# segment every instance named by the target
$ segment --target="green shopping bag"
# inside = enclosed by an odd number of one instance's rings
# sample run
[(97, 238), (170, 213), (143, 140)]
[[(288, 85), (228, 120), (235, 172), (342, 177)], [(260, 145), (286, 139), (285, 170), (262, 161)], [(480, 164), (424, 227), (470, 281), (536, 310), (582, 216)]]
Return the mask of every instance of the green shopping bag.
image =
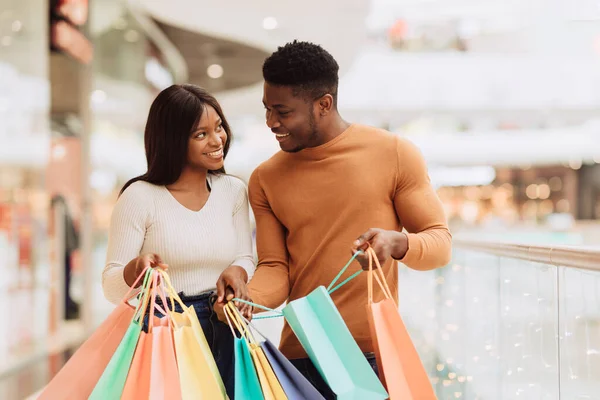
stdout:
[(115, 352), (93, 390), (88, 399), (93, 400), (117, 399), (121, 398), (122, 393), (135, 351), (142, 328), (143, 319), (145, 315), (150, 295), (150, 277), (157, 272), (149, 268), (146, 272), (140, 295), (140, 301), (130, 325)]
[[(264, 400), (264, 398), (259, 379), (250, 351), (248, 340), (246, 336), (248, 334), (236, 321), (235, 316), (231, 315), (228, 307), (224, 307), (225, 316), (232, 331), (234, 338), (235, 374), (235, 400)], [(234, 325), (241, 335), (241, 338), (238, 338), (235, 332)]]
[[(320, 374), (336, 395), (338, 400), (384, 400), (389, 397), (385, 389), (352, 336), (330, 295), (363, 271), (357, 272), (340, 284), (333, 287), (358, 254), (355, 254), (327, 288), (320, 286), (308, 295), (290, 302), (283, 308), (282, 313)], [(260, 308), (266, 309), (259, 305), (251, 304)]]

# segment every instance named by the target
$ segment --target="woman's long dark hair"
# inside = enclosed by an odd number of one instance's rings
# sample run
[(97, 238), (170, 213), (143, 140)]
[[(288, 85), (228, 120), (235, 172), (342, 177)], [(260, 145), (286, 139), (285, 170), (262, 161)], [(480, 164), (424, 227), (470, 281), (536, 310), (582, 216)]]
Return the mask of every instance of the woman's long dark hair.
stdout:
[[(187, 162), (189, 139), (191, 134), (196, 127), (207, 106), (213, 107), (221, 119), (223, 127), (227, 135), (227, 140), (224, 146), (224, 158), (227, 154), (232, 140), (230, 127), (217, 100), (205, 90), (195, 85), (184, 84), (182, 85), (173, 85), (161, 91), (151, 105), (145, 131), (145, 149), (148, 168), (146, 173), (130, 180), (125, 184), (120, 193), (124, 191), (133, 183), (139, 180), (162, 186), (173, 184), (180, 176)], [(214, 174), (220, 174), (225, 173), (225, 168), (208, 172)]]

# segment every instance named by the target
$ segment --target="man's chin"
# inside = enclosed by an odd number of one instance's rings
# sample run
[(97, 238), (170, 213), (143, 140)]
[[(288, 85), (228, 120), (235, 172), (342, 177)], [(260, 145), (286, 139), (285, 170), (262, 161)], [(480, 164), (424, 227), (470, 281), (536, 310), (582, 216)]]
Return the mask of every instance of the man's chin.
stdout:
[(287, 147), (280, 144), (280, 147), (283, 152), (290, 153), (296, 153), (302, 150), (301, 148), (297, 147)]
[(292, 141), (288, 139), (279, 143), (280, 149), (284, 152), (291, 153), (295, 153), (301, 150), (301, 148), (293, 143)]

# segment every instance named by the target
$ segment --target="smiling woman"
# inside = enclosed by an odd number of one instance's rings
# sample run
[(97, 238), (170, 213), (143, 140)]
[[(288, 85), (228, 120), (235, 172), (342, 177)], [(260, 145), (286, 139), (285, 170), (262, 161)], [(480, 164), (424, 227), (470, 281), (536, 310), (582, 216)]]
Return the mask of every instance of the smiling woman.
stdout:
[[(160, 93), (151, 106), (145, 132), (145, 144), (148, 169), (146, 173), (127, 182), (114, 209), (110, 226), (107, 261), (103, 274), (102, 284), (105, 295), (111, 302), (118, 303), (130, 289), (143, 269), (147, 267), (168, 269), (174, 285), (186, 306), (194, 308), (214, 354), (229, 395), (233, 399), (233, 339), (228, 326), (219, 321), (215, 312), (226, 302), (226, 296), (248, 299), (245, 285), (254, 270), (247, 192), (244, 183), (239, 179), (225, 174), (224, 163), (232, 137), (229, 125), (219, 104), (213, 96), (203, 89), (193, 85), (173, 85)], [(249, 308), (240, 307), (248, 314)]]
[[(174, 185), (188, 171), (200, 168), (204, 173), (217, 174), (225, 172), (223, 163), (229, 149), (232, 138), (230, 127), (218, 102), (210, 93), (195, 85), (172, 85), (160, 93), (154, 101), (150, 109), (145, 131), (145, 145), (148, 170), (144, 175), (134, 178), (125, 184), (122, 192), (133, 183), (140, 180), (159, 185)], [(201, 157), (205, 153), (214, 152), (222, 149), (223, 156), (208, 165), (208, 157)]]

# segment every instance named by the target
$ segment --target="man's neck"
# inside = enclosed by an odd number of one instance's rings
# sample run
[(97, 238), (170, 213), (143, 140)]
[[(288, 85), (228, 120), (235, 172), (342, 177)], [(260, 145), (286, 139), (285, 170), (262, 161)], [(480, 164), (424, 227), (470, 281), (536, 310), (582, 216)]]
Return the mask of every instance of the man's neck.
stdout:
[(343, 133), (351, 124), (343, 120), (341, 116), (338, 113), (335, 118), (333, 118), (327, 125), (322, 128), (322, 145), (334, 139)]

